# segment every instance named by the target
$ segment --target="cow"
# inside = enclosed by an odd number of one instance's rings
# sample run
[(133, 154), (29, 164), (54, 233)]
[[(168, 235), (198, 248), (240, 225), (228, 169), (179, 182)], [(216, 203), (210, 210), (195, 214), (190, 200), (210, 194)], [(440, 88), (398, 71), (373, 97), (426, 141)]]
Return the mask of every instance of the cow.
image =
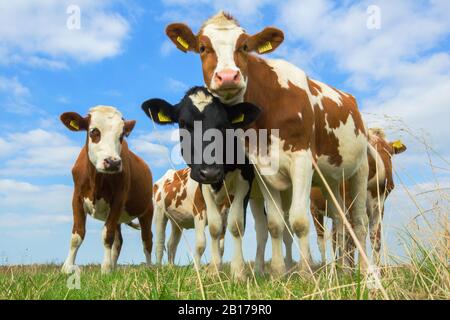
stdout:
[[(194, 228), (196, 234), (194, 260), (197, 267), (201, 266), (201, 258), (204, 252), (206, 245), (206, 240), (204, 231), (207, 224), (206, 205), (201, 192), (201, 185), (196, 181), (190, 178), (190, 173), (191, 169), (189, 167), (179, 170), (170, 169), (153, 186), (154, 220), (156, 227), (156, 258), (157, 264), (161, 264), (163, 255), (166, 229), (169, 218), (171, 222), (171, 235), (167, 245), (168, 253), (168, 260), (169, 264), (173, 264), (175, 260), (175, 256), (178, 244), (183, 230)], [(224, 240), (229, 207), (231, 206), (233, 195), (229, 202), (227, 197), (224, 202), (220, 207), (220, 213), (222, 217), (223, 228), (220, 243), (220, 252), (222, 257), (224, 252)]]
[[(232, 236), (234, 244), (234, 253), (231, 264), (231, 274), (234, 279), (241, 280), (245, 278), (245, 269), (242, 248), (242, 237), (244, 233), (245, 219), (245, 213), (254, 176), (253, 168), (246, 159), (242, 163), (238, 161), (239, 152), (234, 152), (234, 159), (226, 159), (230, 143), (236, 146), (236, 137), (228, 138), (227, 131), (247, 126), (258, 118), (260, 111), (258, 107), (249, 103), (242, 103), (235, 105), (232, 109), (226, 107), (204, 87), (194, 87), (187, 92), (179, 104), (174, 106), (166, 101), (159, 99), (152, 99), (142, 103), (142, 109), (155, 123), (163, 125), (177, 123), (180, 130), (181, 153), (191, 170), (189, 176), (201, 184), (201, 190), (206, 206), (208, 225), (211, 238), (211, 254), (210, 273), (221, 269), (222, 263), (222, 257), (220, 253), (220, 242), (223, 232), (223, 226), (220, 206), (227, 199), (234, 195), (229, 211), (227, 225)], [(208, 159), (203, 155), (213, 146), (215, 150), (215, 159)], [(216, 139), (220, 139), (224, 142), (222, 148)], [(216, 138), (206, 137), (213, 133), (217, 134)]]
[[(282, 210), (283, 204), (281, 192), (285, 192), (289, 202), (288, 221), (298, 239), (301, 253), (301, 268), (310, 272), (311, 259), (309, 239), (309, 217), (310, 193), (312, 184), (325, 191), (327, 183), (333, 193), (323, 192), (330, 204), (330, 211), (338, 230), (339, 265), (346, 265), (343, 258), (344, 245), (343, 218), (339, 211), (343, 207), (339, 189), (343, 178), (348, 181), (350, 195), (354, 202), (351, 214), (354, 232), (364, 252), (368, 223), (366, 209), (368, 164), (367, 159), (367, 133), (355, 97), (309, 77), (300, 69), (286, 61), (264, 59), (252, 53), (265, 54), (275, 51), (284, 40), (284, 33), (277, 28), (269, 27), (254, 35), (248, 34), (231, 15), (220, 12), (204, 22), (196, 36), (187, 24), (174, 23), (167, 26), (166, 33), (170, 40), (183, 52), (193, 52), (200, 55), (204, 81), (210, 92), (229, 107), (246, 101), (261, 108), (261, 116), (248, 128), (272, 130), (268, 156), (262, 156), (257, 152), (246, 151), (256, 169), (255, 176), (267, 206), (267, 222), (272, 240), (272, 254), (271, 267), (274, 274), (283, 274), (286, 269), (282, 251), (282, 241), (285, 224)], [(279, 162), (278, 170), (269, 174), (261, 174), (267, 159)], [(363, 269), (368, 268), (363, 258)], [(273, 133), (274, 129), (279, 130), (277, 135)]]
[[(380, 128), (371, 128), (368, 130), (369, 142), (368, 152), (369, 170), (368, 181), (367, 204), (367, 212), (369, 220), (370, 240), (371, 239), (373, 260), (378, 265), (380, 261), (382, 219), (384, 215), (384, 205), (387, 198), (394, 188), (392, 156), (405, 152), (407, 148), (400, 140), (389, 142), (386, 138), (384, 130)], [(326, 263), (326, 245), (324, 235), (324, 218), (327, 214), (327, 203), (322, 194), (320, 188), (313, 188), (311, 194), (311, 209), (317, 234), (317, 239), (319, 248), (321, 255), (322, 263)], [(346, 199), (346, 206), (348, 209), (352, 205), (350, 201)], [(352, 255), (352, 242), (349, 241), (350, 250), (348, 254)]]
[(152, 190), (152, 174), (146, 163), (129, 149), (125, 138), (129, 136), (135, 125), (135, 120), (125, 121), (120, 113), (116, 108), (108, 106), (97, 106), (90, 109), (88, 115), (84, 117), (75, 112), (65, 112), (60, 117), (61, 121), (69, 130), (77, 132), (86, 131), (86, 142), (79, 154), (72, 171), (74, 186), (72, 205), (73, 211), (73, 226), (69, 254), (62, 268), (63, 272), (68, 273), (73, 272), (77, 252), (83, 241), (86, 231), (86, 218), (88, 214), (94, 218), (105, 222), (102, 235), (104, 248), (104, 257), (101, 267), (102, 274), (109, 273), (114, 270), (117, 264), (123, 241), (121, 231), (121, 223), (130, 223), (133, 219), (138, 218), (141, 230), (141, 236), (147, 265), (151, 264), (152, 237), (151, 226), (153, 215)]

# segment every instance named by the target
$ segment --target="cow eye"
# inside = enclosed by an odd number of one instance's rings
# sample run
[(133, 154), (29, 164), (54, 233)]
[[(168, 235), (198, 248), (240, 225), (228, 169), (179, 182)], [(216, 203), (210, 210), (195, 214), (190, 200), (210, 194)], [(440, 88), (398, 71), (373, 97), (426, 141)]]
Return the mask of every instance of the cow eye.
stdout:
[(92, 128), (94, 129), (91, 129), (89, 135), (91, 139), (92, 142), (94, 143), (98, 143), (100, 141), (101, 135), (100, 131), (96, 128)]
[(248, 45), (246, 44), (245, 43), (242, 47), (242, 51), (247, 52), (248, 52)]
[(200, 54), (201, 53), (204, 53), (206, 51), (206, 47), (202, 45), (201, 45), (199, 49)]
[(119, 139), (122, 144), (124, 137), (125, 133), (123, 133), (121, 134)]

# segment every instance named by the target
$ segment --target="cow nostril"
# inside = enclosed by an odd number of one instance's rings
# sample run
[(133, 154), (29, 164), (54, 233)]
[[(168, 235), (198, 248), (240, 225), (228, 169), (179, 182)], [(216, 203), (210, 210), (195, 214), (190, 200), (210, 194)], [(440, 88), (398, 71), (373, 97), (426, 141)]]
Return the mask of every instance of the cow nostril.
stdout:
[(221, 76), (218, 74), (216, 74), (216, 79), (220, 82), (223, 80)]
[(236, 73), (236, 74), (233, 79), (235, 80), (233, 81), (237, 81), (239, 78), (239, 73)]

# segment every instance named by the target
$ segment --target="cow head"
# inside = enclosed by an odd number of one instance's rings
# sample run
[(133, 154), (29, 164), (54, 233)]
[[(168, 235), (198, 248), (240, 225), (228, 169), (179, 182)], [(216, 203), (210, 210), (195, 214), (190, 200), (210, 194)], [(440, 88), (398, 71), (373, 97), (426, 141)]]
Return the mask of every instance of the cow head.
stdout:
[(248, 58), (250, 53), (254, 52), (265, 54), (273, 51), (284, 41), (284, 34), (280, 29), (269, 27), (254, 35), (247, 34), (244, 29), (240, 27), (237, 21), (229, 15), (221, 12), (205, 22), (196, 36), (186, 24), (178, 23), (170, 24), (166, 29), (166, 33), (175, 45), (183, 52), (192, 51), (200, 54), (203, 71), (204, 81), (209, 90), (225, 104), (235, 104), (242, 101), (247, 88), (248, 78)]
[(71, 131), (87, 131), (87, 147), (89, 159), (98, 172), (108, 174), (117, 173), (122, 171), (122, 161), (121, 156), (122, 144), (124, 137), (129, 135), (135, 126), (136, 121), (125, 121), (120, 113), (116, 108), (104, 106), (98, 106), (91, 109), (87, 117), (83, 117), (77, 113), (73, 112), (67, 112), (62, 114), (60, 118), (63, 124)]
[(385, 131), (381, 128), (369, 128), (369, 138), (372, 145), (381, 144), (381, 147), (377, 148), (378, 152), (387, 154), (390, 158), (396, 154), (400, 154), (406, 151), (407, 147), (399, 140), (389, 142), (386, 137)]
[[(181, 154), (188, 165), (191, 169), (191, 178), (203, 184), (213, 184), (222, 182), (224, 175), (224, 166), (227, 149), (222, 149), (222, 153), (219, 160), (216, 156), (214, 161), (207, 161), (203, 156), (207, 148), (213, 149), (219, 142), (214, 139), (210, 139), (206, 138), (208, 129), (212, 131), (220, 136), (224, 147), (228, 145), (226, 139), (228, 129), (235, 129), (245, 127), (256, 120), (260, 112), (259, 108), (249, 103), (240, 103), (231, 107), (227, 107), (223, 104), (204, 87), (194, 87), (188, 91), (182, 100), (177, 105), (173, 105), (164, 100), (158, 99), (152, 99), (147, 101), (142, 104), (142, 109), (155, 123), (163, 125), (177, 123), (180, 129)], [(183, 140), (189, 138), (188, 142)]]

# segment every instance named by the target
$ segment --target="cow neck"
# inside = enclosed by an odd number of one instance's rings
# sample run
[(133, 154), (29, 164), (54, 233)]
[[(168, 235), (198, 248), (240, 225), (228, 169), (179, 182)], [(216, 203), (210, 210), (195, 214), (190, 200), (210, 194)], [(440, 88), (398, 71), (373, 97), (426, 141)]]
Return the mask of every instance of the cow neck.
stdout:
[(125, 160), (124, 153), (124, 144), (122, 144), (122, 148), (121, 157), (123, 162), (122, 165), (122, 172), (113, 174), (106, 174), (98, 172), (95, 167), (91, 162), (88, 155), (88, 152), (86, 152), (87, 160), (87, 169), (89, 180), (90, 187), (93, 192), (93, 201), (103, 199), (106, 201), (112, 201), (118, 191), (123, 189), (124, 187), (125, 174), (126, 170), (125, 169), (128, 164)]

